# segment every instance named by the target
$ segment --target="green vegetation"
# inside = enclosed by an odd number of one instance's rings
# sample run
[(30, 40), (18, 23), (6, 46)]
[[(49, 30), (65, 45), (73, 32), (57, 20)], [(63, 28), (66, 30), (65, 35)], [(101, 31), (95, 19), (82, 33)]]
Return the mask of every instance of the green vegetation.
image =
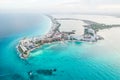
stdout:
[(120, 25), (109, 25), (98, 23), (92, 21), (86, 20), (81, 20), (89, 25), (86, 26), (90, 27), (96, 31), (100, 30), (107, 29), (114, 27), (120, 27)]

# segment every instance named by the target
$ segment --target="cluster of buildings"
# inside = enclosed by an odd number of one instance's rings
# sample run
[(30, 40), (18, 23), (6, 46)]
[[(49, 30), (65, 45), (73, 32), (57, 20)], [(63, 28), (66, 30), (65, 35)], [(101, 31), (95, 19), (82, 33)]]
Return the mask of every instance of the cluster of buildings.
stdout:
[(73, 30), (70, 32), (61, 32), (60, 33), (59, 28), (61, 24), (57, 22), (57, 21), (52, 18), (53, 26), (52, 26), (50, 31), (46, 35), (39, 37), (25, 38), (20, 41), (17, 47), (18, 50), (21, 54), (20, 53), (20, 57), (25, 59), (26, 58), (29, 56), (30, 52), (37, 48), (38, 48), (42, 45), (48, 43), (50, 43), (60, 41), (70, 40), (79, 41), (83, 41), (94, 42), (100, 39), (102, 39), (101, 37), (97, 35), (95, 29), (94, 31), (91, 27), (87, 26), (84, 26), (84, 34), (78, 37), (77, 37), (71, 34), (75, 34), (75, 30)]
[(20, 56), (22, 58), (27, 58), (29, 56), (30, 52), (37, 48), (38, 48), (42, 45), (48, 43), (56, 42), (57, 41), (61, 41), (68, 40), (68, 36), (71, 34), (74, 34), (74, 31), (68, 32), (61, 32), (60, 33), (59, 28), (61, 24), (56, 21), (57, 20), (52, 19), (52, 22), (53, 24), (49, 32), (45, 35), (39, 37), (25, 38), (19, 41), (19, 43), (17, 47), (18, 51), (21, 53)]
[(36, 40), (33, 38), (28, 39), (30, 38), (25, 38), (21, 40), (18, 45), (17, 48), (20, 53), (23, 53), (19, 55), (21, 56), (19, 57), (23, 58), (27, 58), (28, 57), (30, 52), (39, 47), (39, 46), (40, 45), (36, 44)]
[(95, 31), (95, 30), (90, 27), (92, 26), (86, 25), (84, 27), (84, 33), (81, 37), (81, 41), (96, 42), (98, 40), (104, 39), (101, 37), (102, 36), (97, 35), (97, 31)]

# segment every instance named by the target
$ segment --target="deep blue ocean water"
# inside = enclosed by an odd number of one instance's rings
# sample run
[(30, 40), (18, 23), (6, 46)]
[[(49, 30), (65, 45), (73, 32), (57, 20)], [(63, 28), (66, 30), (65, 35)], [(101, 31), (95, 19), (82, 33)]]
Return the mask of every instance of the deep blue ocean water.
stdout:
[[(34, 24), (30, 29), (28, 28), (22, 31), (16, 31), (10, 34), (5, 35), (5, 34), (0, 37), (0, 80), (120, 80), (120, 66), (115, 63), (117, 57), (117, 60), (120, 59), (120, 55), (107, 47), (106, 44), (102, 45), (98, 45), (103, 42), (105, 41), (101, 41), (97, 43), (77, 42), (61, 42), (43, 45), (42, 47), (32, 52), (31, 51), (31, 56), (26, 60), (21, 60), (16, 49), (16, 46), (19, 40), (25, 36), (31, 37), (32, 36), (45, 34), (46, 30), (47, 32), (50, 26), (50, 21), (47, 17), (43, 16), (45, 17), (42, 16), (39, 24)], [(52, 69), (56, 69), (56, 71), (53, 75), (49, 75), (39, 74), (33, 73), (37, 70), (43, 70)], [(31, 78), (30, 77), (28, 74), (29, 71), (32, 71), (34, 76), (35, 77)], [(6, 26), (6, 28), (8, 27), (10, 26)]]

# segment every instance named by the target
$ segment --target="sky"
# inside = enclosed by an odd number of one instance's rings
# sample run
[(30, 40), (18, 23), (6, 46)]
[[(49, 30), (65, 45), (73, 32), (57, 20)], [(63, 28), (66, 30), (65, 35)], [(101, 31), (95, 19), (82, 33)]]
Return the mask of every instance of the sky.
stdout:
[(119, 14), (120, 12), (120, 0), (0, 0), (0, 12), (36, 12), (51, 13), (115, 13)]

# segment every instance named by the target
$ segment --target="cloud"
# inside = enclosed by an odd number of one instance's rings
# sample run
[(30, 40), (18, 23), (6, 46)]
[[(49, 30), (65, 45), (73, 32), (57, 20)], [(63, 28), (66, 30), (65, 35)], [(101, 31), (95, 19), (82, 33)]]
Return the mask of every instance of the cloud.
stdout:
[(112, 4), (108, 5), (102, 5), (98, 6), (98, 9), (102, 9), (105, 10), (105, 9), (109, 10), (110, 8), (110, 10), (119, 9), (120, 11), (120, 5), (119, 4), (113, 5), (114, 4), (110, 5)]
[(18, 11), (18, 12), (20, 11), (27, 12), (25, 11), (36, 12), (105, 12), (110, 11), (108, 12), (113, 12), (113, 11), (117, 13), (120, 12), (120, 0), (0, 0), (0, 10), (4, 12), (5, 11), (11, 12)]

